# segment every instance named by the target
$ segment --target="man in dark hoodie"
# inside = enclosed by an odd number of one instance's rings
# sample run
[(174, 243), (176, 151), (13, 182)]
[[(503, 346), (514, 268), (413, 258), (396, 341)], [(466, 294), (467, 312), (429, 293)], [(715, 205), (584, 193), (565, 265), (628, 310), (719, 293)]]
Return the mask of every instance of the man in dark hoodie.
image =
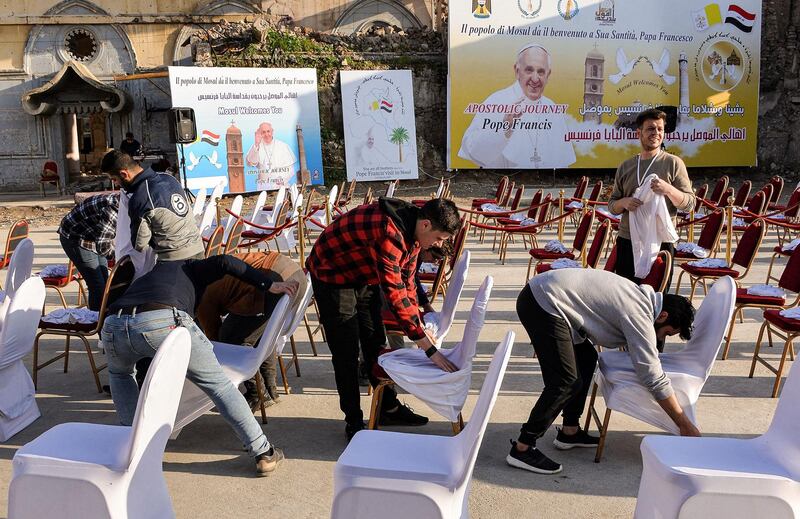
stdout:
[[(379, 350), (386, 340), (381, 314), (381, 291), (404, 334), (422, 348), (434, 364), (449, 372), (457, 370), (434, 346), (435, 339), (427, 335), (422, 325), (415, 290), (415, 275), (419, 251), (441, 245), (458, 231), (461, 223), (457, 208), (451, 200), (433, 199), (420, 208), (400, 200), (380, 198), (379, 203), (359, 206), (338, 218), (324, 230), (315, 244), (306, 263), (330, 349), (340, 403), (346, 422), (345, 433), (348, 439), (364, 427), (358, 380), (359, 345), (362, 351), (372, 386), (378, 382), (371, 372)], [(386, 425), (423, 425), (429, 421), (398, 402), (395, 391), (386, 391), (383, 396), (380, 422)]]

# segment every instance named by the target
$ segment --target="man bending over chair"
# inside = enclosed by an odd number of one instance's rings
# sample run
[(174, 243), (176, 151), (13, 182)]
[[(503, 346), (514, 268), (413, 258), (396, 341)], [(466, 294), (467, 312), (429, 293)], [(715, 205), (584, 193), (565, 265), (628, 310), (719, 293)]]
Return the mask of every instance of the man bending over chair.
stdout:
[[(316, 242), (306, 263), (311, 276), (314, 293), (331, 353), (341, 410), (345, 413), (345, 434), (348, 440), (365, 426), (361, 409), (358, 376), (359, 345), (363, 353), (367, 371), (374, 387), (379, 381), (371, 372), (379, 350), (386, 341), (381, 311), (381, 291), (404, 334), (424, 350), (433, 363), (446, 371), (452, 372), (458, 369), (434, 347), (435, 339), (428, 336), (422, 326), (414, 280), (419, 252), (434, 246), (440, 246), (459, 230), (460, 220), (457, 209), (452, 201), (437, 199), (429, 201), (421, 208), (400, 200), (381, 198), (378, 203), (360, 206), (339, 217), (326, 227)], [(396, 392), (387, 390), (383, 396), (380, 422), (386, 425), (424, 425), (428, 420), (397, 401)]]
[(131, 425), (136, 409), (139, 391), (135, 379), (135, 363), (142, 358), (152, 357), (165, 338), (175, 327), (184, 326), (191, 335), (191, 353), (186, 377), (204, 391), (256, 461), (256, 470), (259, 477), (271, 474), (283, 458), (283, 452), (271, 445), (247, 404), (244, 397), (224, 373), (214, 353), (212, 344), (194, 322), (196, 307), (208, 286), (226, 275), (231, 275), (256, 287), (262, 292), (294, 296), (297, 290), (297, 282), (274, 282), (264, 273), (231, 256), (221, 255), (202, 260), (186, 260), (158, 262), (152, 270), (132, 283), (125, 293), (110, 306), (100, 335), (108, 353), (109, 375), (113, 401), (122, 425)]
[[(252, 347), (256, 346), (279, 299), (278, 295), (263, 292), (257, 287), (233, 276), (228, 275), (209, 286), (203, 295), (198, 306), (196, 321), (209, 340)], [(291, 280), (298, 283), (298, 289), (291, 305), (293, 312), (306, 289), (306, 278), (298, 263), (286, 256), (273, 252), (238, 253), (233, 256), (263, 273), (274, 282), (282, 282)], [(266, 359), (260, 368), (260, 372), (266, 387), (265, 401), (268, 407), (279, 400), (276, 384), (277, 353)], [(259, 403), (255, 378), (245, 382), (245, 396), (251, 409), (255, 409)]]
[(695, 311), (688, 299), (678, 295), (657, 293), (648, 285), (637, 285), (611, 272), (592, 269), (561, 269), (534, 276), (518, 296), (516, 308), (520, 321), (528, 333), (538, 359), (544, 381), (544, 388), (518, 438), (506, 459), (511, 466), (538, 473), (549, 474), (560, 472), (563, 467), (536, 448), (536, 441), (544, 435), (560, 412), (563, 417), (563, 425), (554, 441), (554, 446), (561, 451), (578, 447), (597, 447), (599, 439), (589, 435), (578, 425), (597, 363), (598, 356), (594, 343), (609, 348), (627, 347), (638, 378), (679, 428), (682, 436), (699, 436), (700, 432), (683, 412), (674, 394), (669, 380), (663, 370), (658, 356), (657, 341), (679, 334), (682, 339), (690, 340)]

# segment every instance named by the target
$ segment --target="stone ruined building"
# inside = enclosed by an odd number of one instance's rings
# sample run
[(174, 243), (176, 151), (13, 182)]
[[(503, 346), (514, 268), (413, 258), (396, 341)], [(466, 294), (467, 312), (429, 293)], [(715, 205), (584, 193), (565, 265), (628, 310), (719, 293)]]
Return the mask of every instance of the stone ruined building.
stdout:
[(282, 18), (317, 31), (346, 35), (381, 27), (436, 28), (446, 2), (435, 0), (133, 0), (120, 2), (112, 0), (30, 0), (0, 3), (0, 177), (0, 192), (38, 189), (38, 178), (46, 160), (56, 161), (64, 186), (83, 172), (96, 171), (98, 162), (107, 149), (118, 145), (129, 130), (146, 148), (163, 151), (174, 164), (176, 148), (168, 140), (167, 111), (171, 106), (169, 86), (163, 73), (169, 65), (193, 65), (191, 37), (222, 20), (230, 22), (250, 22), (260, 17)]

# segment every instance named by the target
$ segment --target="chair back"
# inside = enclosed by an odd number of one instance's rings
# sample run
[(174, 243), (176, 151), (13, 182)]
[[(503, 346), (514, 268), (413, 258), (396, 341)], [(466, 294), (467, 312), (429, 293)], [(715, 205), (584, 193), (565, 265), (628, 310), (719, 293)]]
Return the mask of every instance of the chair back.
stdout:
[(777, 285), (782, 288), (796, 293), (800, 293), (800, 247), (796, 247), (790, 256)]
[(387, 198), (393, 198), (394, 196), (397, 185), (398, 180), (395, 180), (388, 183), (387, 189), (384, 196)]
[(295, 332), (303, 318), (313, 296), (313, 290), (310, 277), (310, 274), (306, 274), (306, 287), (304, 292), (299, 300), (294, 307), (290, 309), (291, 313), (290, 319), (287, 319), (283, 328), (279, 335), (287, 340)]
[(195, 200), (193, 206), (193, 214), (196, 218), (202, 216), (207, 196), (207, 189), (204, 187), (200, 188), (195, 196)]
[(784, 180), (781, 176), (775, 175), (770, 180), (770, 184), (772, 187), (772, 193), (767, 205), (772, 204), (778, 203), (784, 187)]
[(526, 215), (527, 218), (536, 218), (540, 208), (536, 206), (542, 203), (542, 198), (543, 194), (542, 189), (538, 189), (533, 195), (530, 204), (529, 209)]
[(600, 256), (605, 246), (610, 226), (610, 220), (605, 220), (599, 224), (596, 231), (587, 255), (587, 265), (592, 268), (596, 268), (599, 262)]
[(537, 221), (538, 225), (546, 221), (549, 214), (552, 203), (552, 194), (547, 193), (541, 203), (542, 204), (539, 210)]
[[(266, 202), (268, 196), (266, 191), (261, 191), (258, 196), (253, 206), (253, 209), (250, 216), (249, 221), (262, 225), (262, 221), (258, 221), (262, 218), (263, 211), (262, 210)], [(249, 224), (245, 224), (243, 230), (248, 231), (253, 227)]]
[(132, 432), (125, 458), (119, 460), (120, 466), (112, 468), (122, 470), (135, 467), (144, 456), (147, 451), (157, 449), (162, 453), (173, 428), (182, 392), (191, 350), (191, 337), (189, 331), (181, 326), (169, 333), (155, 353), (141, 388), (132, 425)]
[(708, 201), (715, 205), (719, 204), (728, 186), (729, 181), (729, 177), (726, 175), (724, 175), (718, 179), (715, 185), (713, 190), (708, 198)]
[(509, 209), (513, 211), (518, 209), (520, 205), (523, 193), (524, 193), (524, 185), (519, 185), (517, 189), (509, 207)]
[(213, 225), (216, 215), (217, 202), (218, 198), (214, 197), (213, 193), (206, 205), (199, 225), (199, 229), (203, 237), (207, 237), (211, 235), (215, 228)]
[(31, 351), (38, 328), (46, 293), (44, 282), (38, 276), (26, 280), (18, 287), (13, 297), (6, 295), (6, 297), (11, 299), (5, 314), (0, 332), (0, 368), (25, 357)]
[(129, 256), (125, 256), (115, 263), (109, 274), (105, 287), (98, 316), (98, 331), (102, 328), (107, 308), (118, 298), (123, 295), (132, 282), (136, 273), (134, 265)]
[(465, 245), (467, 233), (470, 225), (469, 221), (464, 222), (463, 219), (461, 227), (454, 237), (453, 242), (453, 254), (449, 262), (451, 271), (453, 270), (457, 261), (461, 256)]
[(13, 296), (16, 290), (22, 285), (24, 281), (31, 277), (32, 267), (34, 255), (34, 246), (32, 241), (28, 237), (19, 243), (10, 261), (4, 286), (6, 297)]
[(5, 248), (3, 259), (4, 262), (9, 262), (13, 256), (13, 254), (19, 244), (24, 240), (28, 238), (29, 230), (29, 225), (26, 219), (20, 219), (13, 224), (8, 233)]
[(218, 226), (213, 231), (207, 242), (204, 257), (206, 258), (214, 256), (220, 254), (223, 246), (223, 228)]
[[(761, 190), (754, 195), (747, 204), (746, 209), (750, 212), (758, 215), (762, 214), (767, 205), (768, 194), (763, 190)], [(771, 185), (768, 189), (771, 190)]]
[(244, 223), (242, 219), (236, 219), (230, 230), (228, 238), (225, 243), (223, 254), (231, 254), (235, 253), (241, 241), (242, 233), (244, 229)]
[(697, 245), (709, 251), (710, 252), (716, 249), (719, 242), (723, 226), (725, 214), (723, 210), (719, 209), (711, 213), (710, 213), (700, 234)]
[(659, 251), (659, 252), (647, 276), (643, 279), (641, 284), (645, 285), (650, 285), (656, 292), (663, 292), (665, 289), (671, 273), (672, 267), (672, 255), (667, 251)]
[(702, 207), (702, 203), (705, 198), (708, 191), (708, 184), (703, 184), (695, 191), (695, 195), (696, 199), (694, 209), (695, 213), (699, 212)]
[(223, 241), (227, 242), (232, 228), (235, 222), (240, 219), (243, 205), (243, 199), (242, 195), (236, 195), (231, 205), (228, 215), (225, 220)]
[(326, 225), (330, 224), (335, 214), (335, 210), (336, 205), (335, 201), (338, 199), (339, 191), (339, 187), (335, 185), (331, 188), (326, 200), (325, 221)]
[(506, 190), (503, 194), (497, 205), (502, 207), (506, 207), (509, 203), (510, 197), (511, 199), (511, 194), (515, 187), (515, 182), (511, 182)]
[(212, 191), (211, 198), (213, 200), (217, 200), (221, 198), (226, 184), (226, 180), (221, 180), (214, 188)]
[(58, 176), (58, 164), (54, 161), (48, 161), (44, 163), (42, 170), (42, 176)]
[(728, 187), (724, 193), (719, 203), (719, 207), (726, 207), (731, 204), (727, 201), (730, 199), (732, 204), (734, 197), (735, 199), (734, 192), (734, 187)]
[(745, 180), (738, 189), (734, 200), (733, 205), (737, 207), (741, 207), (745, 205), (746, 202), (749, 197), (750, 192), (752, 188), (752, 182), (749, 180)]
[(587, 211), (581, 218), (580, 222), (573, 241), (573, 248), (580, 253), (582, 253), (585, 247), (590, 229), (592, 225), (594, 217), (593, 212)]
[[(493, 408), (502, 383), (510, 356), (515, 336), (514, 332), (508, 331), (503, 339), (496, 348), (483, 383), (477, 402), (467, 425), (456, 438), (459, 443), (461, 458), (459, 462), (458, 472), (460, 473), (459, 484), (467, 483), (471, 478), (480, 445)], [(465, 491), (464, 500), (469, 498)], [(467, 505), (463, 502), (462, 507)]]
[(757, 219), (749, 224), (741, 238), (732, 258), (732, 263), (740, 266), (746, 269), (749, 269), (756, 256), (766, 231), (766, 227), (761, 219)]
[(289, 295), (282, 295), (272, 312), (262, 335), (258, 343), (254, 349), (246, 352), (252, 362), (249, 367), (249, 372), (254, 374), (262, 363), (275, 352), (278, 346), (279, 339), (281, 332), (284, 328), (287, 321), (291, 318), (290, 309), (290, 305), (291, 301)]
[(576, 199), (580, 199), (584, 196), (589, 180), (587, 176), (581, 176), (576, 184), (576, 188), (572, 196), (572, 198)]
[(589, 195), (588, 200), (593, 202), (598, 200), (603, 188), (603, 180), (598, 180), (594, 185), (592, 190)]
[(786, 206), (786, 209), (783, 214), (787, 218), (792, 218), (797, 217), (798, 213), (800, 201), (800, 187), (798, 187), (791, 194)]
[(499, 201), (505, 192), (509, 182), (509, 176), (502, 176), (498, 184), (495, 194), (495, 200)]
[(770, 425), (766, 433), (762, 436), (753, 440), (760, 443), (769, 451), (775, 459), (784, 460), (783, 466), (792, 476), (796, 480), (800, 479), (800, 467), (798, 463), (800, 459), (800, 442), (797, 442), (797, 431), (800, 426), (800, 379), (800, 368), (793, 366), (789, 371)]
[(723, 276), (716, 281), (703, 301), (695, 316), (692, 337), (681, 350), (660, 355), (666, 371), (673, 362), (681, 367), (680, 371), (706, 380), (709, 376), (723, 340), (735, 307), (737, 289), (735, 281), (729, 276)]
[(370, 186), (365, 194), (363, 201), (363, 205), (368, 205), (372, 203), (373, 201), (373, 196), (372, 187)]
[[(279, 225), (282, 220), (277, 217), (278, 213), (282, 208), (286, 200), (287, 202), (287, 190), (285, 187), (281, 187), (276, 194), (274, 202), (272, 205), (273, 208), (269, 219), (265, 220), (269, 226), (274, 226)], [(294, 199), (290, 194), (290, 202), (287, 207), (291, 207)]]
[(344, 205), (350, 202), (355, 191), (356, 185), (356, 181), (354, 178), (350, 183), (347, 192), (346, 196), (343, 201)]
[[(459, 370), (464, 368), (471, 361), (475, 355), (478, 341), (480, 333), (484, 325), (485, 317), (493, 286), (493, 278), (490, 276), (486, 276), (475, 296), (469, 315), (466, 322), (463, 336), (461, 341), (451, 351), (447, 352), (447, 357)], [(439, 339), (445, 336), (440, 334)]]
[(614, 245), (609, 253), (608, 257), (605, 264), (604, 269), (606, 271), (614, 272), (615, 270), (617, 258), (617, 247), (615, 243)]
[(439, 329), (437, 335), (437, 339), (443, 339), (449, 332), (454, 320), (457, 305), (464, 287), (468, 274), (471, 255), (470, 250), (464, 250), (454, 265), (447, 290), (439, 314)]

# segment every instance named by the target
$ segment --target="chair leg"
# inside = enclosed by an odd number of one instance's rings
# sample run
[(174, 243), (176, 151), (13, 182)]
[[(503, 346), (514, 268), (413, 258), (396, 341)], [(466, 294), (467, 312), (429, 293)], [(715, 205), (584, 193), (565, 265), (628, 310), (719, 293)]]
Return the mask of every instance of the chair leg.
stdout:
[(313, 354), (315, 357), (318, 356), (315, 344), (313, 337), (313, 333), (310, 326), (306, 315), (304, 315), (303, 320), (304, 320), (304, 324), (307, 331)]
[(71, 338), (68, 334), (68, 336), (66, 336), (65, 344), (64, 359), (64, 373), (68, 373), (68, 367), (70, 347)]
[(608, 429), (608, 425), (610, 420), (611, 412), (612, 412), (610, 408), (607, 408), (605, 413), (598, 445), (594, 461), (595, 463), (599, 463), (601, 459), (604, 450)]
[(292, 361), (294, 365), (297, 378), (301, 376), (295, 341), (292, 334), (290, 337), (290, 344), (292, 352)]
[(591, 424), (591, 420), (593, 415), (594, 409), (594, 405), (596, 398), (597, 393), (599, 388), (597, 384), (593, 382), (593, 387), (588, 407), (587, 415), (585, 421), (583, 429), (588, 432)]
[(782, 354), (776, 375), (776, 379), (774, 384), (772, 393), (771, 397), (776, 398), (778, 394), (782, 378), (783, 371), (785, 367), (786, 359), (788, 351), (791, 349), (792, 340), (791, 336), (788, 336)]
[(464, 424), (463, 417), (461, 413), (459, 413), (457, 422), (451, 422), (451, 424), (454, 435), (458, 435), (463, 429), (464, 428)]
[(683, 275), (686, 271), (685, 270), (681, 270), (677, 279), (675, 290), (674, 294), (678, 295), (679, 293)]
[(259, 402), (260, 411), (263, 425), (268, 423), (266, 414), (265, 397), (265, 390), (263, 378), (261, 376), (260, 371), (257, 371), (255, 377), (256, 381), (256, 385)]
[(742, 312), (742, 307), (736, 307), (732, 316), (729, 326), (727, 335), (725, 339), (725, 345), (722, 356), (722, 360), (726, 360), (728, 356), (733, 331), (737, 312)]
[(373, 390), (370, 411), (370, 415), (367, 429), (373, 430), (378, 429), (379, 423), (379, 411), (385, 387), (388, 385), (387, 381), (381, 381)]
[(285, 394), (288, 395), (289, 393), (289, 388), (288, 384), (286, 371), (282, 356), (283, 355), (278, 355), (278, 364), (284, 388)]
[(41, 333), (37, 333), (35, 337), (33, 348), (32, 378), (35, 389), (38, 389), (38, 375), (39, 367), (38, 362), (39, 344), (39, 340), (41, 336)]
[[(77, 335), (80, 337), (84, 344), (89, 360), (94, 379), (99, 393), (103, 392), (100, 382), (98, 374), (99, 371), (106, 367), (106, 364), (98, 368), (96, 365), (91, 347), (88, 340), (82, 335)], [(69, 336), (67, 338), (69, 341)]]
[(759, 359), (759, 354), (765, 328), (767, 328), (770, 322), (765, 320), (761, 327), (759, 331), (758, 338), (754, 350), (753, 357), (749, 374), (747, 378), (753, 378), (756, 364)]
[(528, 267), (527, 266), (526, 280), (530, 280), (531, 275), (530, 277), (531, 268), (533, 260), (533, 258), (532, 256), (529, 260)]

